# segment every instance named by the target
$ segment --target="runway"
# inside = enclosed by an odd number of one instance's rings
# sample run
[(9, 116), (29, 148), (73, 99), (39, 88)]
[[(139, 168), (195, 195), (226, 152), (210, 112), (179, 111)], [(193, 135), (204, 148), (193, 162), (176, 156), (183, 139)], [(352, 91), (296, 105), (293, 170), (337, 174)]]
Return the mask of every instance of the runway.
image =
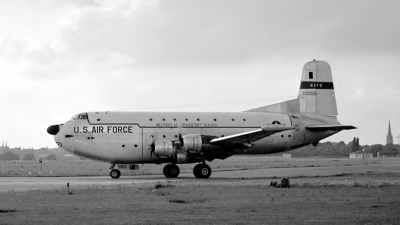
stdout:
[[(69, 183), (70, 188), (90, 186), (121, 185), (152, 183), (172, 181), (175, 182), (198, 182), (200, 179), (195, 179), (192, 173), (181, 173), (178, 178), (168, 179), (161, 175), (122, 176), (118, 179), (113, 179), (108, 176), (94, 176), (72, 177), (0, 177), (0, 192), (36, 190), (46, 190), (67, 188), (67, 183)], [(330, 176), (341, 174), (382, 173), (400, 173), (400, 167), (397, 161), (389, 161), (382, 164), (371, 164), (347, 166), (323, 167), (310, 167), (288, 168), (272, 168), (226, 171), (214, 171), (209, 179), (215, 180), (222, 179), (229, 179), (242, 178), (251, 179), (253, 178), (270, 179), (274, 177), (307, 177)]]
[(164, 177), (160, 176), (132, 177), (122, 177), (119, 179), (113, 179), (108, 176), (87, 176), (83, 177), (0, 177), (0, 192), (15, 191), (40, 190), (46, 190), (55, 189), (66, 188), (68, 183), (69, 183), (70, 188), (86, 186), (113, 185), (138, 184), (142, 183), (163, 182), (167, 181)]

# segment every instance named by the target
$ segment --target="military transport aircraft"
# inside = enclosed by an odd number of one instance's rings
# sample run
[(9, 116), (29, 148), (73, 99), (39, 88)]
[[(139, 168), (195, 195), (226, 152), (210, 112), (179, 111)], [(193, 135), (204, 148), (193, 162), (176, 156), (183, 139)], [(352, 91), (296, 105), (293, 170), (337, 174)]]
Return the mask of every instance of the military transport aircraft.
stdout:
[(211, 169), (205, 162), (217, 159), (225, 159), (235, 154), (255, 153), (260, 154), (267, 154), (287, 151), (311, 144), (317, 145), (320, 140), (330, 136), (342, 130), (356, 129), (352, 126), (340, 124), (337, 119), (337, 110), (334, 89), (330, 65), (326, 62), (313, 60), (304, 65), (299, 94), (295, 99), (241, 112), (117, 112), (113, 111), (80, 113), (64, 124), (53, 125), (47, 128), (47, 132), (54, 136), (55, 142), (62, 148), (76, 155), (112, 163), (110, 175), (113, 179), (121, 176), (120, 170), (114, 169), (117, 164), (119, 169), (129, 168), (134, 169), (138, 167), (134, 164), (158, 164), (165, 163), (163, 170), (165, 177), (178, 177), (180, 170), (177, 164), (188, 163), (199, 163), (193, 168), (194, 177), (199, 178), (208, 178), (211, 174)]

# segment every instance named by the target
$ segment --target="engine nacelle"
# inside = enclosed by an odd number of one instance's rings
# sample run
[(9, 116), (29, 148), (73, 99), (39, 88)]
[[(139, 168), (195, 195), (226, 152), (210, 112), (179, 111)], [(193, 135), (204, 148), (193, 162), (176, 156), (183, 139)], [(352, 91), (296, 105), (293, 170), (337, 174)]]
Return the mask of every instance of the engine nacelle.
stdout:
[(157, 157), (164, 158), (170, 158), (177, 161), (181, 163), (188, 163), (195, 162), (204, 161), (204, 151), (209, 151), (213, 149), (221, 148), (217, 146), (213, 146), (209, 144), (210, 140), (217, 137), (197, 134), (189, 134), (184, 136), (178, 140), (174, 141), (168, 140), (162, 140), (156, 141), (152, 147), (152, 151)]
[(203, 144), (202, 136), (199, 134), (189, 134), (182, 137), (182, 139), (183, 144), (182, 148), (185, 152), (190, 153), (201, 153), (202, 148)]
[(159, 157), (170, 158), (175, 158), (176, 154), (177, 154), (176, 149), (173, 144), (171, 140), (159, 140), (161, 141), (156, 141), (154, 144), (154, 154)]

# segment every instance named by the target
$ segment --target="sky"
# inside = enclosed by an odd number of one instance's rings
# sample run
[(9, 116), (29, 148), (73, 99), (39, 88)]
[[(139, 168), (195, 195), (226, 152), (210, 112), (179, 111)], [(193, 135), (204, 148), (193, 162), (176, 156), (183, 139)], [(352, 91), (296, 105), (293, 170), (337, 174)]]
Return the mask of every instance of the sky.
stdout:
[(9, 146), (26, 148), (57, 147), (52, 136), (46, 133), (47, 126), (66, 122), (77, 113), (90, 111), (185, 111), (238, 112), (267, 105), (297, 97), (303, 65), (312, 59), (327, 61), (332, 69), (339, 114), (338, 119), (343, 124), (357, 126), (357, 130), (343, 131), (325, 140), (335, 142), (343, 141), (347, 143), (355, 137), (359, 137), (361, 145), (385, 144), (390, 119), (395, 144), (400, 131), (400, 27), (400, 1), (380, 1), (360, 0), (356, 1), (294, 0), (275, 1), (255, 0), (181, 0), (169, 1), (147, 0), (106, 0), (102, 1), (88, 0), (9, 0), (0, 2), (0, 110), (0, 141), (7, 141)]

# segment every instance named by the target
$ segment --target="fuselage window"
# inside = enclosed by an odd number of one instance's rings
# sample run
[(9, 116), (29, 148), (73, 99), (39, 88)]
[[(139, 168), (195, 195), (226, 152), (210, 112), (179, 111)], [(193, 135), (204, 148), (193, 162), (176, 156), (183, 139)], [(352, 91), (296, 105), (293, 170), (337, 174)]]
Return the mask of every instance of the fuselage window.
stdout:
[(313, 72), (309, 72), (309, 79), (313, 79)]

